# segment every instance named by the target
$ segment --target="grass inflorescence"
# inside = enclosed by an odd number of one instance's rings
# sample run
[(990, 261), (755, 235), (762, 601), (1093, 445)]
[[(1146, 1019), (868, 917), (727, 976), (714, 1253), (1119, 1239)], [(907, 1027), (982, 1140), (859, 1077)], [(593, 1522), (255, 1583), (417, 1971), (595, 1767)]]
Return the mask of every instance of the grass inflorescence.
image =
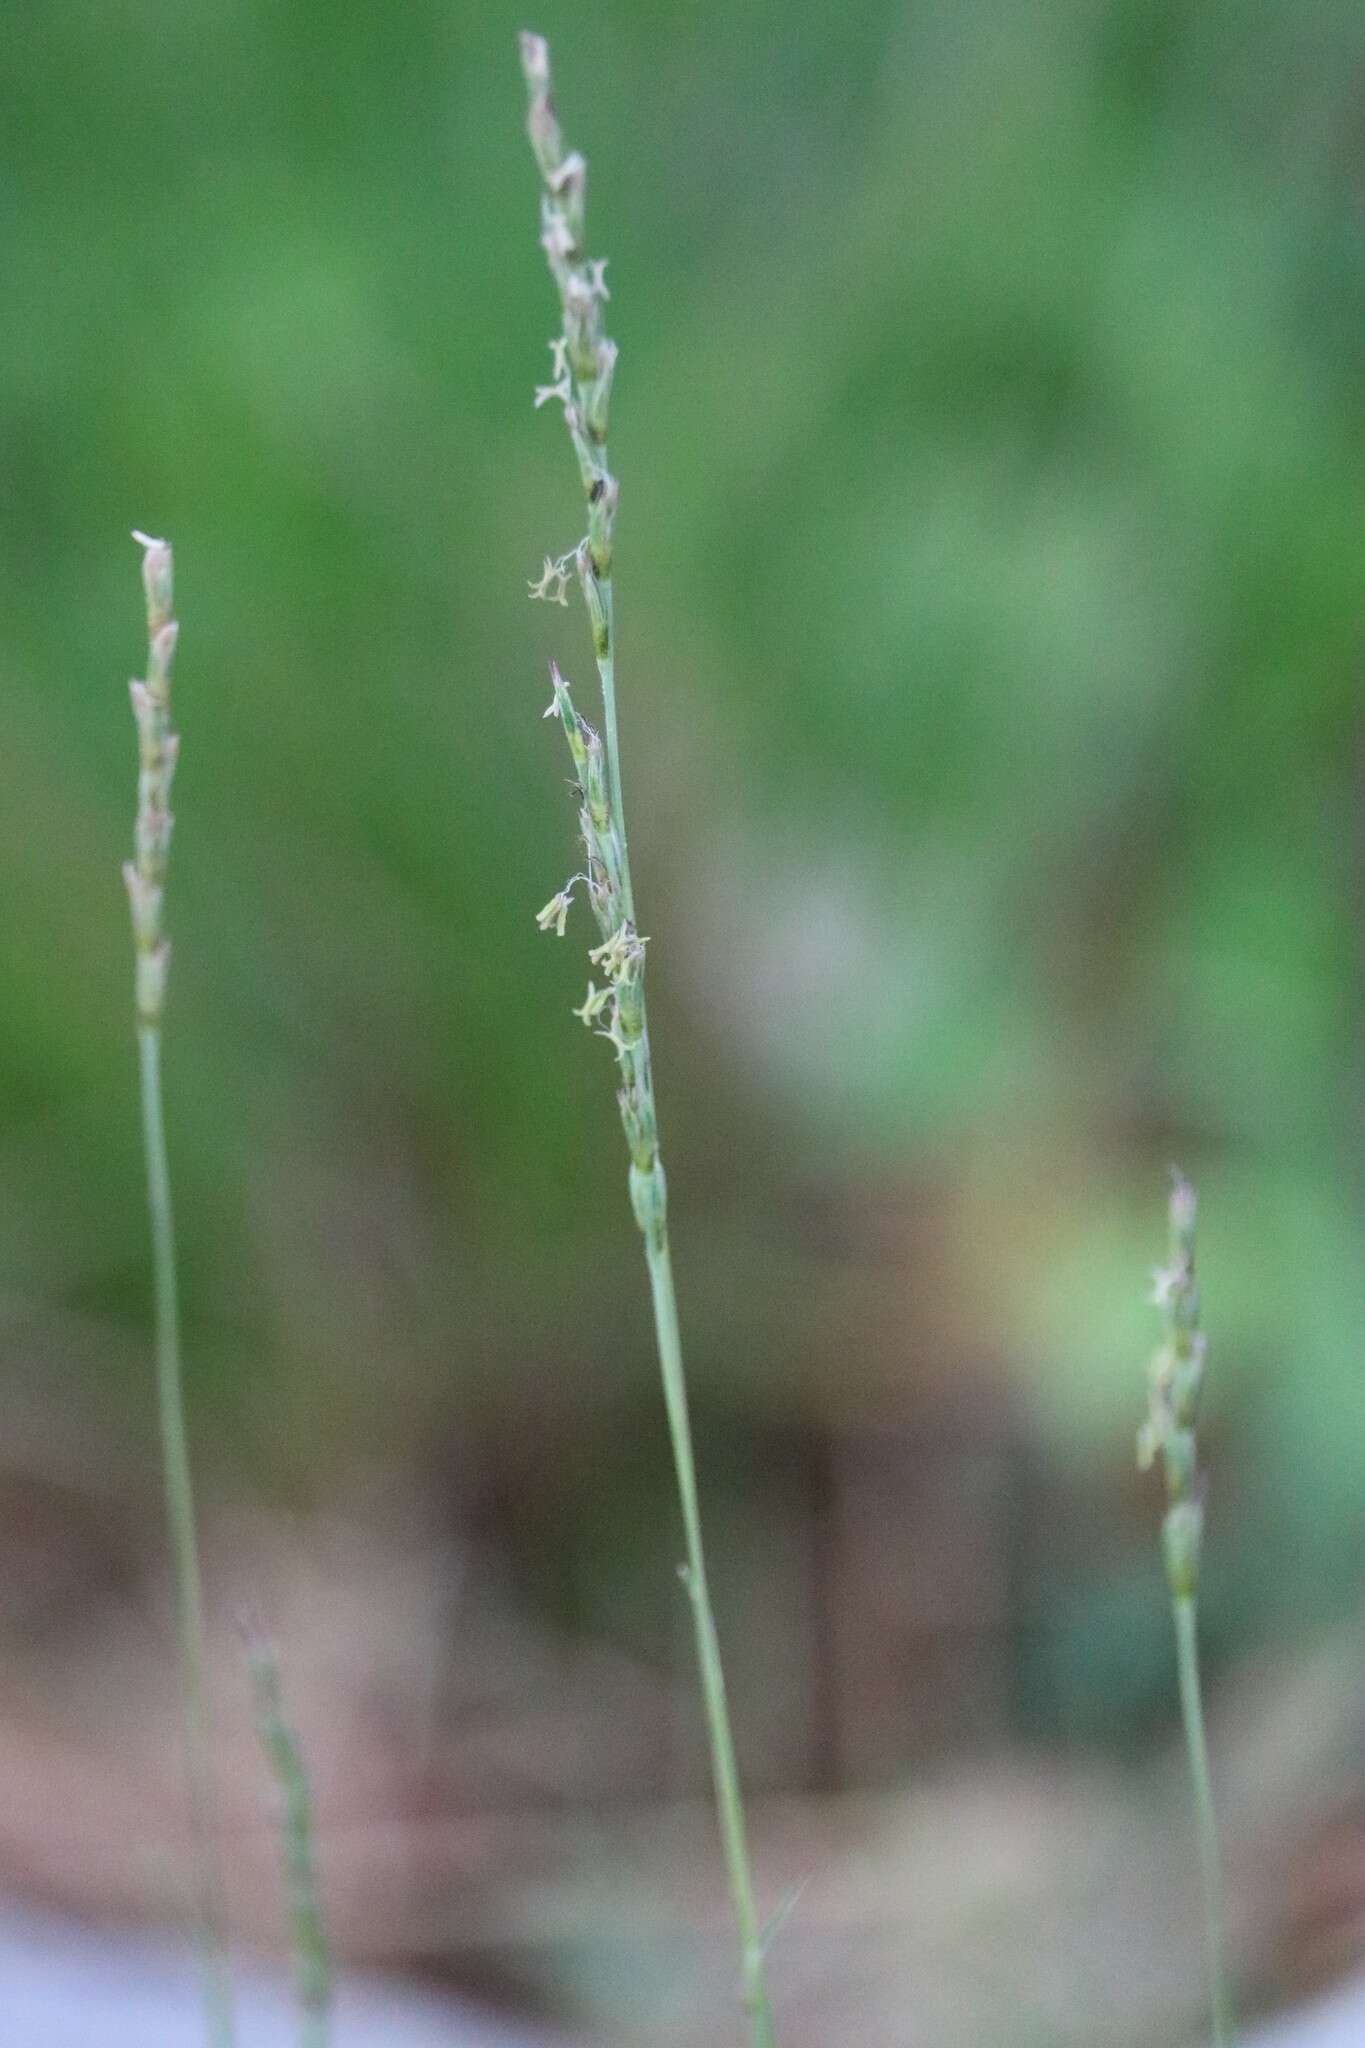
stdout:
[(536, 391), (536, 406), (555, 404), (562, 411), (584, 492), (587, 533), (568, 555), (547, 559), (531, 595), (561, 603), (575, 580), (586, 608), (600, 683), (603, 729), (600, 734), (576, 708), (569, 684), (555, 667), (548, 716), (560, 721), (575, 773), (584, 865), (547, 903), (537, 917), (542, 928), (563, 936), (576, 891), (582, 886), (600, 939), (588, 956), (595, 975), (576, 1014), (610, 1044), (619, 1070), (618, 1103), (629, 1156), (628, 1191), (647, 1261), (658, 1354), (685, 1538), (683, 1580), (691, 1605), (721, 1837), (740, 1944), (742, 1992), (756, 2048), (771, 2048), (774, 2034), (721, 1655), (708, 1586), (667, 1221), (667, 1188), (660, 1150), (645, 990), (646, 939), (638, 927), (628, 848), (617, 724), (613, 541), (620, 488), (607, 462), (608, 422), (618, 350), (604, 328), (605, 261), (584, 254), (586, 162), (565, 146), (552, 98), (548, 44), (539, 35), (523, 34), (520, 53), (528, 91), (528, 133), (542, 180), (541, 243), (560, 302), (562, 330), (552, 343), (551, 381)]
[(1166, 1330), (1149, 1368), (1149, 1411), (1138, 1435), (1138, 1460), (1144, 1470), (1160, 1459), (1168, 1501), (1162, 1523), (1162, 1549), (1175, 1629), (1179, 1691), (1199, 1845), (1206, 1924), (1206, 1945), (1213, 2041), (1220, 2048), (1233, 2039), (1233, 2025), (1224, 1954), (1222, 1876), (1204, 1717), (1198, 1651), (1197, 1607), (1204, 1524), (1203, 1483), (1198, 1464), (1196, 1426), (1204, 1379), (1207, 1346), (1200, 1319), (1200, 1300), (1195, 1268), (1197, 1199), (1193, 1186), (1176, 1171), (1168, 1203), (1169, 1245), (1167, 1262), (1155, 1271), (1153, 1301), (1163, 1315)]
[(299, 1740), (285, 1713), (279, 1657), (272, 1640), (259, 1629), (249, 1625), (245, 1633), (259, 1736), (272, 1779), (290, 1947), (300, 2019), (300, 2048), (326, 2048), (331, 2036), (333, 1977), (318, 1878), (314, 1800)]
[(174, 614), (172, 549), (166, 541), (135, 532), (133, 537), (143, 548), (142, 572), (147, 611), (148, 657), (146, 677), (129, 684), (140, 753), (133, 858), (123, 867), (132, 921), (143, 1140), (153, 1261), (158, 1417), (174, 1586), (189, 1799), (209, 2041), (217, 2048), (232, 2048), (234, 2029), (217, 1837), (217, 1809), (204, 1674), (204, 1607), (185, 1413), (174, 1224), (162, 1091), (162, 1033), (170, 955), (164, 924), (164, 896), (173, 823), (170, 799), (180, 743), (171, 723), (171, 680), (179, 629)]

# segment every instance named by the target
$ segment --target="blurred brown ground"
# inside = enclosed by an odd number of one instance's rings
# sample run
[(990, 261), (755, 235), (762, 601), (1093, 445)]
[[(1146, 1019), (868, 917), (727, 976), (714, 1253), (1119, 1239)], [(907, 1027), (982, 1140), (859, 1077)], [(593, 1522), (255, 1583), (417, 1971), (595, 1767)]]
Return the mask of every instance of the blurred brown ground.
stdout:
[[(1125, 1467), (1078, 1491), (1044, 1457), (1002, 1373), (974, 1351), (971, 1329), (928, 1321), (918, 1303), (951, 1301), (952, 1230), (911, 1237), (909, 1204), (810, 1196), (795, 1218), (791, 1257), (822, 1281), (789, 1315), (793, 1416), (777, 1434), (759, 1413), (702, 1429), (721, 1479), (710, 1526), (765, 1901), (796, 1897), (772, 1955), (788, 2042), (921, 2042), (1176, 2042), (1198, 2028), (1202, 1980), (1183, 1766), (1165, 1723), (1116, 1751), (1092, 1740), (1064, 1751), (1021, 1733), (1014, 1697), (1021, 1653), (1056, 1573), (1150, 1540), (1155, 1504)], [(521, 1394), (454, 1456), (430, 1448), (423, 1478), (358, 1472), (351, 1495), (288, 1518), (235, 1504), (210, 1467), (205, 1540), (233, 1918), (244, 1939), (276, 1951), (282, 1914), (236, 1616), (262, 1614), (282, 1648), (287, 1698), (316, 1780), (328, 1911), (340, 1953), (636, 2040), (701, 2042), (727, 2023), (730, 1945), (682, 1603), (671, 1592), (674, 1501), (652, 1451), (654, 1384), (575, 1391), (551, 1360), (524, 1361)], [(9, 1558), (0, 1689), (0, 1891), (125, 1923), (175, 1920), (184, 1882), (175, 1678), (164, 1627), (160, 1507), (143, 1453), (120, 1458), (103, 1416), (72, 1411), (17, 1430), (0, 1497), (0, 1539)], [(1243, 2006), (1270, 2006), (1329, 1981), (1365, 1946), (1365, 1830), (1357, 1768), (1365, 1733), (1358, 1623), (1301, 1654), (1243, 1661), (1217, 1678), (1213, 1727)], [(553, 1563), (611, 1551), (618, 1511), (619, 1602), (576, 1619)], [(625, 1487), (640, 1472), (658, 1490), (645, 1551)], [(730, 1289), (716, 1272), (710, 1304), (724, 1312)], [(942, 1194), (913, 1213), (947, 1216)]]

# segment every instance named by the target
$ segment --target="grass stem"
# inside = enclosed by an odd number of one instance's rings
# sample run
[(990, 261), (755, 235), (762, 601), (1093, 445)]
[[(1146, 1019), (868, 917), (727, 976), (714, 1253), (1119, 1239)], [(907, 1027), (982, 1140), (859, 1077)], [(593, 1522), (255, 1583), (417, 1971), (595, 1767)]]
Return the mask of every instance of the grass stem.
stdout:
[(688, 1406), (670, 1251), (665, 1233), (646, 1249), (660, 1366), (687, 1551), (682, 1577), (693, 1614), (696, 1647), (708, 1732), (714, 1790), (728, 1881), (740, 1941), (742, 1998), (750, 2019), (755, 2048), (772, 2048), (775, 2039), (766, 1987), (762, 1936), (754, 1901), (744, 1809), (729, 1714), (724, 1672), (707, 1579)]
[(1180, 1703), (1192, 1788), (1204, 1899), (1206, 1956), (1214, 2048), (1226, 2048), (1234, 2036), (1224, 1959), (1222, 1874), (1202, 1700), (1197, 1631), (1197, 1603), (1194, 1594), (1176, 1594), (1172, 1601), (1176, 1642)]

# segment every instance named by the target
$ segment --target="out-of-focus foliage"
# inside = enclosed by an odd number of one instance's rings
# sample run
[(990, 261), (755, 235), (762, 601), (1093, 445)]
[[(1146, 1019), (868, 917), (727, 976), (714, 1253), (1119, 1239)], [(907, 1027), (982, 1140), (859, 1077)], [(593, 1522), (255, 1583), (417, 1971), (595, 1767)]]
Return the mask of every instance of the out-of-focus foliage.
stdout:
[[(685, 1297), (707, 1293), (688, 1241), (744, 1243), (796, 1186), (895, 1181), (945, 1213), (962, 1341), (1004, 1361), (1057, 1456), (1122, 1467), (1142, 1398), (1142, 1272), (1160, 1247), (1164, 1164), (1176, 1155), (1202, 1187), (1212, 1430), (1234, 1615), (1279, 1598), (1336, 1600), (1365, 1544), (1360, 1209), (1365, 740), (1359, 691), (1365, 384), (1365, 24), (1346, 0), (923, 5), (743, 0), (670, 12), (606, 1), (546, 14), (568, 133), (590, 155), (592, 245), (612, 258), (625, 737)], [(15, 1380), (48, 1396), (78, 1374), (142, 1400), (145, 1290), (123, 892), (134, 744), (122, 682), (141, 656), (134, 523), (175, 539), (182, 634), (168, 1066), (194, 1389), (259, 1482), (295, 1485), (364, 1449), (395, 1456), (504, 1394), (508, 1353), (587, 1382), (643, 1330), (605, 1059), (572, 1021), (583, 949), (540, 939), (532, 915), (572, 865), (572, 811), (541, 713), (547, 653), (588, 682), (582, 620), (524, 605), (524, 576), (576, 538), (577, 491), (558, 430), (530, 410), (551, 326), (510, 16), (445, 0), (388, 8), (313, 0), (77, 0), (12, 9), (0, 87), (0, 751), (0, 1280)], [(753, 1313), (742, 1346), (700, 1344), (717, 1397), (782, 1402), (783, 1364)], [(1129, 1607), (1076, 1622), (1087, 1670), (1123, 1660)]]

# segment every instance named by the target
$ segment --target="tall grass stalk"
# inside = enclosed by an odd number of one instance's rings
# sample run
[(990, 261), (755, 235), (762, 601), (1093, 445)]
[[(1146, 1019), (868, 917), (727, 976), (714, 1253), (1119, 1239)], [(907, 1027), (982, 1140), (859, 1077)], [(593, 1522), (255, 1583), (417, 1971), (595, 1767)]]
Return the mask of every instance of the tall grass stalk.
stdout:
[(129, 684), (139, 746), (138, 798), (133, 858), (123, 869), (131, 909), (143, 1140), (153, 1263), (157, 1405), (175, 1599), (187, 1775), (208, 2038), (213, 2048), (230, 2048), (234, 2038), (231, 1986), (224, 1933), (223, 1886), (218, 1854), (215, 1793), (205, 1692), (203, 1599), (184, 1405), (174, 1225), (161, 1078), (162, 1030), (170, 950), (164, 931), (163, 903), (172, 825), (170, 797), (179, 744), (170, 717), (171, 670), (179, 631), (173, 613), (173, 557), (168, 542), (134, 533), (142, 548), (149, 648), (146, 678)]
[(1149, 1413), (1138, 1435), (1138, 1459), (1143, 1470), (1160, 1457), (1168, 1500), (1162, 1526), (1162, 1550), (1173, 1612), (1180, 1703), (1190, 1775), (1204, 1899), (1206, 1960), (1214, 2048), (1226, 2048), (1234, 2033), (1224, 1951), (1223, 1883), (1203, 1708), (1198, 1648), (1197, 1605), (1203, 1530), (1203, 1488), (1197, 1460), (1196, 1424), (1205, 1371), (1206, 1339), (1200, 1326), (1200, 1301), (1195, 1269), (1196, 1194), (1192, 1186), (1176, 1172), (1169, 1203), (1169, 1257), (1155, 1273), (1154, 1300), (1165, 1320), (1165, 1336), (1149, 1368)]
[(329, 2048), (333, 1996), (332, 1970), (317, 1875), (315, 1814), (311, 1790), (298, 1739), (285, 1716), (278, 1654), (269, 1639), (257, 1629), (247, 1630), (247, 1645), (259, 1735), (274, 1783), (277, 1826), (291, 1951), (300, 2016), (299, 2048)]
[(667, 1222), (666, 1182), (660, 1156), (644, 985), (646, 940), (638, 930), (627, 843), (616, 710), (616, 644), (611, 552), (619, 488), (607, 461), (608, 412), (618, 349), (604, 332), (605, 262), (584, 257), (586, 165), (579, 153), (566, 151), (552, 101), (548, 45), (541, 37), (521, 37), (521, 56), (528, 92), (528, 132), (542, 180), (541, 241), (560, 300), (563, 328), (552, 345), (552, 381), (538, 390), (535, 403), (560, 405), (577, 462), (586, 502), (587, 534), (574, 551), (557, 561), (548, 558), (531, 594), (564, 604), (569, 580), (576, 578), (585, 602), (600, 681), (605, 741), (575, 710), (567, 681), (552, 669), (553, 698), (546, 714), (560, 719), (574, 763), (585, 865), (544, 907), (537, 922), (562, 936), (575, 890), (583, 885), (602, 941), (588, 956), (605, 985), (590, 983), (578, 1016), (612, 1044), (620, 1072), (618, 1100), (630, 1158), (629, 1192), (646, 1253), (658, 1352), (686, 1546), (682, 1575), (692, 1612), (721, 1838), (740, 1945), (742, 1994), (756, 2048), (772, 2048), (774, 2035), (723, 1666), (708, 1586)]

